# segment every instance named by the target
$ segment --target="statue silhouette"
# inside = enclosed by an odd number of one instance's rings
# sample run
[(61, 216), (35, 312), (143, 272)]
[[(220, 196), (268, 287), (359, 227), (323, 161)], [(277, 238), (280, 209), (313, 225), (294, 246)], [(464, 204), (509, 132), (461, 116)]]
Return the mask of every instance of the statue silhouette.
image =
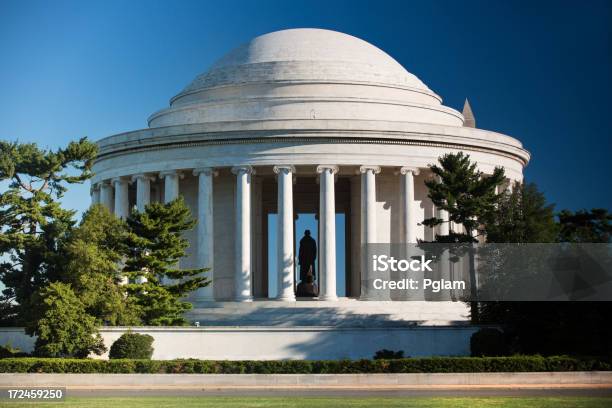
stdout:
[(316, 241), (310, 236), (311, 234), (310, 230), (305, 230), (304, 235), (300, 241), (298, 259), (300, 270), (300, 281), (305, 281), (307, 275), (311, 273), (313, 280), (316, 279), (315, 264), (317, 249)]

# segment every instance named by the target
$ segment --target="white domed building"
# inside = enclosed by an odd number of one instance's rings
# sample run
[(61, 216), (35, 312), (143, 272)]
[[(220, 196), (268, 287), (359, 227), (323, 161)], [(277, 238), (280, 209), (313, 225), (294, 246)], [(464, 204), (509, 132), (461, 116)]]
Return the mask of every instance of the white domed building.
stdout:
[[(290, 29), (262, 35), (227, 54), (170, 100), (170, 106), (150, 115), (147, 128), (107, 137), (98, 142), (100, 149), (94, 168), (92, 198), (124, 217), (133, 205), (141, 209), (151, 201), (169, 201), (182, 194), (198, 220), (197, 228), (188, 234), (191, 245), (189, 256), (182, 261), (183, 267), (210, 267), (213, 284), (192, 295), (196, 307), (190, 316), (204, 325), (269, 326), (327, 326), (324, 314), (293, 324), (271, 324), (292, 321), (283, 311), (300, 309), (333, 310), (335, 314), (370, 315), (384, 313), (392, 320), (437, 323), (467, 319), (467, 311), (463, 303), (439, 302), (417, 305), (413, 302), (360, 302), (362, 273), (360, 254), (362, 243), (432, 240), (435, 232), (420, 223), (437, 211), (428, 198), (424, 180), (431, 176), (427, 167), (445, 153), (465, 151), (484, 173), (491, 173), (495, 166), (504, 166), (508, 180), (520, 180), (530, 155), (516, 138), (476, 128), (468, 104), (466, 115), (442, 104), (442, 99), (385, 52), (358, 38), (337, 32), (318, 29)], [(295, 297), (296, 234), (294, 221), (304, 214), (317, 214), (318, 274), (320, 297), (305, 303)], [(342, 251), (337, 249), (336, 241), (345, 243)], [(271, 351), (269, 356), (282, 357), (282, 353)], [(276, 241), (276, 252), (269, 250)]]

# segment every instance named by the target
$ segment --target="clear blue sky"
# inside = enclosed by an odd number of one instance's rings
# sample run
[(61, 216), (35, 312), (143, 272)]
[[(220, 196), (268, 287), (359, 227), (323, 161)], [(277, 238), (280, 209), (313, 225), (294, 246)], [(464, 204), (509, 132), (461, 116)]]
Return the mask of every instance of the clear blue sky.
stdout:
[[(527, 180), (535, 181), (558, 208), (611, 207), (612, 69), (612, 1), (553, 2), (541, 1), (335, 1), (140, 1), (0, 1), (0, 138), (36, 142), (53, 148), (85, 135), (95, 140), (114, 133), (145, 127), (148, 114), (167, 105), (171, 97), (225, 52), (255, 36), (275, 30), (299, 27), (329, 28), (358, 36), (385, 50), (445, 99), (445, 104), (460, 110), (465, 96), (470, 99), (480, 128), (499, 131), (519, 138), (534, 157), (526, 171)], [(70, 189), (65, 205), (81, 210), (88, 205), (88, 186)]]

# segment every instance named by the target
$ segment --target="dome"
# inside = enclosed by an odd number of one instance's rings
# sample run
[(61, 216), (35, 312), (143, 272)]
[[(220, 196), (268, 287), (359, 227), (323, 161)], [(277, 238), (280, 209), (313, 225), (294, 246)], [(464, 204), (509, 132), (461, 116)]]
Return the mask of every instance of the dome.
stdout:
[(245, 83), (257, 81), (315, 81), (319, 80), (334, 81), (365, 82), (412, 87), (430, 92), (428, 88), (414, 75), (405, 70), (400, 64), (382, 50), (354, 36), (334, 31), (319, 29), (290, 29), (262, 35), (228, 53), (212, 66), (210, 70), (199, 76), (184, 89), (183, 94), (210, 87), (231, 83)]
[(170, 101), (170, 107), (154, 114), (149, 119), (149, 127), (156, 127), (200, 123), (269, 120), (331, 119), (401, 121), (463, 126), (463, 117), (456, 111), (441, 105), (441, 99), (420, 80), (385, 52), (363, 40), (343, 33), (320, 29), (289, 29), (270, 33), (257, 37), (228, 53), (197, 77)]

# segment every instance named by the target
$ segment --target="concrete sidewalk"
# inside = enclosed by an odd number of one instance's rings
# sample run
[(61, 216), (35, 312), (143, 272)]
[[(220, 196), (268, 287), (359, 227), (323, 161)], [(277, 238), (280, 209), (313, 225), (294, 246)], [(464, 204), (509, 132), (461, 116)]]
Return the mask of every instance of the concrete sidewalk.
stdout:
[(388, 374), (38, 374), (0, 373), (0, 387), (62, 387), (75, 390), (223, 390), (260, 390), (264, 389), (289, 390), (327, 389), (332, 390), (420, 390), (428, 389), (451, 390), (494, 389), (612, 389), (612, 372), (540, 372), (536, 373), (472, 373)]

